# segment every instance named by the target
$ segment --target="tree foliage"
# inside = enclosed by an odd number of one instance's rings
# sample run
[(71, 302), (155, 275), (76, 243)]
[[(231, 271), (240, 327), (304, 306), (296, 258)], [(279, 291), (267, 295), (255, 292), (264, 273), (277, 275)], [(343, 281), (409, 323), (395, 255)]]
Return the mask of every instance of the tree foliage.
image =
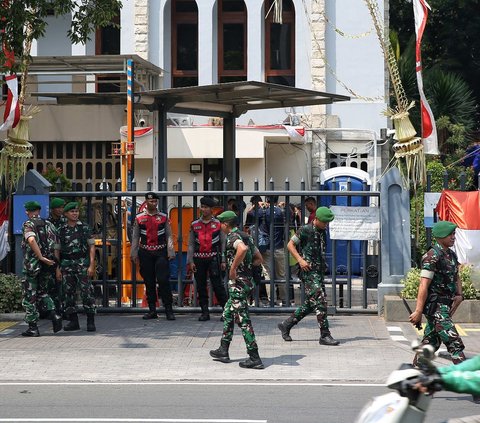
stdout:
[[(476, 99), (476, 104), (480, 104), (480, 80), (478, 76), (478, 69), (480, 65), (480, 37), (478, 37), (478, 28), (480, 28), (480, 0), (429, 0), (428, 2), (431, 7), (422, 42), (422, 61), (424, 69), (431, 69), (435, 68), (452, 73), (462, 78), (473, 92)], [(413, 8), (411, 0), (390, 0), (390, 26), (398, 35), (398, 41), (402, 50), (404, 50), (415, 33)], [(476, 109), (477, 120), (475, 129), (479, 130), (479, 111)]]
[[(42, 38), (45, 34), (48, 23), (48, 16), (53, 16), (71, 15), (71, 26), (66, 35), (74, 43), (85, 43), (95, 32), (96, 28), (112, 25), (113, 18), (118, 15), (123, 2), (116, 0), (25, 0), (21, 2), (14, 0), (2, 0), (2, 7), (0, 7), (0, 42), (9, 50), (14, 52), (16, 56), (21, 59), (16, 61), (13, 68), (14, 72), (21, 72), (28, 68), (29, 51), (24, 46), (33, 40)], [(0, 70), (5, 71), (6, 58), (4, 50), (0, 48)]]

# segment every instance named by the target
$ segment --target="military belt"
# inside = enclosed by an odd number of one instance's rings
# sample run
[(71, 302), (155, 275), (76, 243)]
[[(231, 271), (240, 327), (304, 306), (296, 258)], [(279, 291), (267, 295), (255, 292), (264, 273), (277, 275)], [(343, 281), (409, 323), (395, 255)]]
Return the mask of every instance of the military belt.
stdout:
[(437, 299), (437, 303), (443, 304), (444, 305), (451, 306), (453, 302), (453, 300), (449, 297), (440, 297), (440, 295)]
[(76, 253), (72, 254), (66, 254), (68, 255), (62, 254), (61, 259), (68, 260), (75, 260), (80, 259), (85, 257), (85, 253)]

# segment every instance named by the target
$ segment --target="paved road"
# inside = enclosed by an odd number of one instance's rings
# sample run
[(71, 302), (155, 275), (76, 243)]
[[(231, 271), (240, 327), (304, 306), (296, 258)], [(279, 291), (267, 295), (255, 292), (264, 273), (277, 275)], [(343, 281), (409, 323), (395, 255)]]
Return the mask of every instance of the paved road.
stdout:
[[(82, 331), (52, 333), (50, 321), (41, 321), (40, 329), (42, 336), (38, 338), (25, 338), (19, 335), (26, 328), (22, 322), (5, 321), (8, 315), (2, 316), (0, 336), (0, 382), (85, 381), (223, 381), (227, 380), (353, 382), (383, 383), (390, 372), (403, 362), (410, 362), (413, 356), (408, 344), (418, 335), (408, 323), (386, 324), (382, 318), (374, 315), (337, 315), (330, 318), (332, 334), (342, 342), (337, 348), (318, 345), (318, 330), (314, 316), (309, 316), (292, 330), (293, 343), (283, 342), (276, 325), (285, 316), (257, 314), (252, 317), (265, 370), (240, 369), (237, 362), (246, 356), (245, 345), (237, 327), (230, 351), (233, 363), (225, 364), (212, 361), (207, 351), (218, 347), (222, 329), (218, 316), (207, 322), (197, 322), (197, 316), (192, 314), (178, 315), (175, 322), (166, 321), (163, 316), (158, 320), (144, 322), (139, 315), (113, 314), (97, 316), (97, 333), (85, 332), (85, 317), (81, 316)], [(475, 331), (480, 325), (462, 325), (468, 355), (480, 353), (480, 332)], [(449, 364), (441, 357), (436, 360), (439, 365)]]
[[(81, 316), (81, 332), (52, 334), (50, 321), (40, 323), (41, 338), (24, 338), (20, 334), (26, 327), (20, 320), (22, 316), (0, 315), (0, 421), (81, 421), (146, 421), (194, 423), (262, 423), (269, 422), (282, 423), (351, 422), (369, 398), (386, 392), (384, 383), (389, 373), (401, 363), (410, 361), (413, 356), (408, 344), (419, 335), (408, 323), (387, 323), (376, 315), (337, 315), (330, 318), (332, 334), (342, 342), (337, 348), (318, 345), (318, 328), (313, 316), (308, 317), (292, 330), (293, 342), (283, 342), (276, 326), (285, 315), (252, 314), (262, 358), (266, 366), (264, 370), (241, 369), (237, 363), (247, 355), (238, 327), (230, 351), (233, 363), (225, 364), (212, 361), (207, 351), (218, 346), (222, 330), (218, 314), (210, 322), (198, 322), (195, 314), (179, 314), (176, 321), (170, 322), (162, 317), (155, 321), (143, 321), (140, 315), (126, 314), (98, 315), (96, 333), (85, 332), (85, 317)], [(435, 397), (427, 422), (432, 423), (451, 417), (474, 414), (478, 406), (472, 403), (469, 396), (442, 392)], [(469, 356), (480, 353), (480, 325), (459, 325)], [(438, 365), (447, 365), (449, 361), (441, 356), (436, 360)]]

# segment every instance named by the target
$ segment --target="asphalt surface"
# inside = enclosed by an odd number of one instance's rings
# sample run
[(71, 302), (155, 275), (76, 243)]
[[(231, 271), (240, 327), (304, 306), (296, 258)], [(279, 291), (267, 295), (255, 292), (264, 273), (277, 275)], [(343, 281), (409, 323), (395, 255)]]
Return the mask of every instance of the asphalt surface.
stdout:
[[(310, 315), (291, 330), (293, 342), (284, 342), (276, 325), (288, 315), (251, 314), (261, 357), (265, 365), (265, 370), (241, 369), (237, 363), (246, 357), (246, 350), (240, 330), (236, 327), (230, 350), (231, 363), (225, 364), (211, 360), (209, 350), (218, 348), (223, 327), (218, 314), (212, 314), (212, 320), (199, 323), (197, 314), (177, 314), (175, 321), (167, 321), (162, 314), (158, 320), (142, 320), (141, 314), (99, 314), (96, 318), (97, 332), (86, 332), (86, 317), (80, 316), (81, 331), (52, 333), (50, 320), (41, 320), (39, 325), (41, 336), (37, 338), (22, 337), (21, 333), (26, 327), (20, 314), (0, 314), (0, 382), (118, 382), (197, 381), (201, 382), (232, 381), (255, 381), (260, 382), (285, 381), (383, 384), (390, 372), (404, 362), (411, 362), (413, 355), (409, 345), (419, 334), (409, 323), (386, 323), (381, 316), (361, 314), (329, 316), (332, 335), (342, 343), (338, 346), (323, 346), (318, 344), (319, 332), (314, 315)], [(480, 353), (480, 324), (462, 324), (459, 328), (465, 343), (467, 357)], [(449, 361), (441, 354), (436, 361), (437, 365), (448, 365)]]

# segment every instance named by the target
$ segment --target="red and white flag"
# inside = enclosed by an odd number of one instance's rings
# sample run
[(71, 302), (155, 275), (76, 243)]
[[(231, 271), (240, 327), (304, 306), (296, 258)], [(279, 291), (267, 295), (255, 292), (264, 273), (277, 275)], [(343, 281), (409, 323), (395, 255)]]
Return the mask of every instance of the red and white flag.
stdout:
[(421, 43), (428, 16), (428, 10), (430, 7), (425, 0), (413, 0), (413, 5), (415, 21), (416, 43), (416, 69), (417, 83), (420, 96), (421, 117), (422, 127), (422, 136), (425, 154), (439, 154), (437, 134), (436, 126), (434, 117), (423, 90), (422, 66), (421, 57)]
[(9, 220), (8, 213), (8, 200), (0, 201), (0, 261), (4, 259), (7, 255), (10, 250), (8, 240), (8, 234)]
[(0, 125), (0, 131), (4, 131), (16, 127), (20, 119), (20, 105), (18, 101), (18, 87), (17, 76), (14, 74), (5, 76), (6, 83), (8, 88), (7, 100), (5, 106), (4, 117), (4, 121), (2, 125)]
[(455, 250), (461, 264), (471, 264), (475, 267), (480, 267), (480, 191), (463, 191), (443, 190), (436, 208), (440, 220), (446, 220), (456, 224), (457, 228), (455, 232)]

